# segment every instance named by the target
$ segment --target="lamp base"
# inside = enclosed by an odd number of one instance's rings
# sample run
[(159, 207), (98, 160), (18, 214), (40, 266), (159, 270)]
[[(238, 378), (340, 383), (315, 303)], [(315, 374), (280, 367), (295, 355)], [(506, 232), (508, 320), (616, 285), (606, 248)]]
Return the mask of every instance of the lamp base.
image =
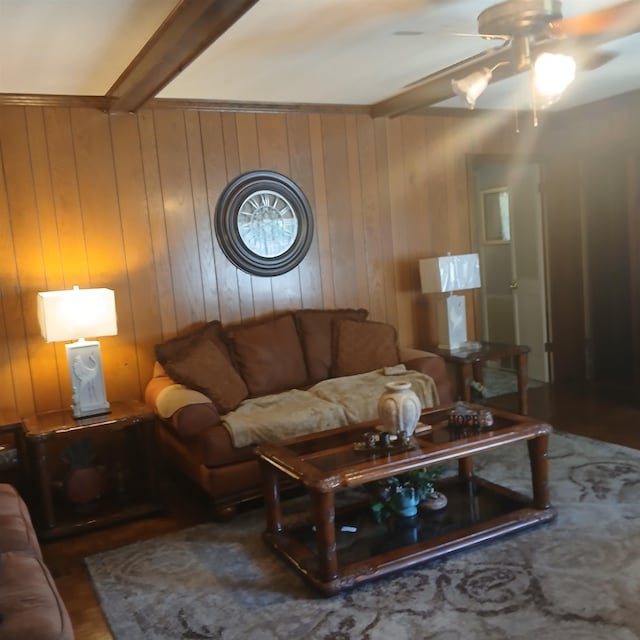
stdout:
[(459, 349), (467, 343), (466, 311), (465, 302), (465, 297), (458, 295), (447, 295), (449, 296), (439, 298), (437, 309), (438, 337), (438, 348), (450, 350)]
[(99, 342), (80, 340), (65, 346), (72, 388), (72, 407), (73, 417), (78, 418), (109, 413), (110, 405), (106, 399), (106, 395)]

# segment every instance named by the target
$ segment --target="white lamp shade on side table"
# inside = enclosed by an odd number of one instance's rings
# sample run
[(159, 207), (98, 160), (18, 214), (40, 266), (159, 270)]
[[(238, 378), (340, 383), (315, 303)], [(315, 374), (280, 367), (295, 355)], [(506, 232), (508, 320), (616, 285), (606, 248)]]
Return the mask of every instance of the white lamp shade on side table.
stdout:
[(85, 338), (117, 335), (117, 323), (114, 293), (111, 289), (80, 289), (75, 287), (71, 290), (54, 291), (38, 293), (38, 318), (42, 335), (47, 342), (78, 340), (65, 346), (72, 389), (72, 408), (74, 417), (78, 418), (110, 412), (110, 405), (106, 398), (106, 394), (99, 341), (95, 340), (85, 340)]
[(465, 297), (460, 295), (453, 295), (452, 292), (469, 289), (479, 288), (481, 284), (478, 254), (465, 254), (454, 256), (450, 255), (436, 258), (420, 259), (419, 264), (422, 293), (449, 293), (449, 296), (439, 296), (437, 310), (438, 338), (438, 347), (448, 349), (457, 349), (467, 343), (467, 335)]

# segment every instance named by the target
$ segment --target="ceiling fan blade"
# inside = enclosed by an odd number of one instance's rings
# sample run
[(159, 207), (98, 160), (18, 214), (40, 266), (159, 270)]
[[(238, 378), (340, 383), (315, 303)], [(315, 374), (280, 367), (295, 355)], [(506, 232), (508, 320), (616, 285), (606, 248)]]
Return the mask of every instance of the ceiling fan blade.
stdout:
[(604, 9), (552, 21), (547, 25), (552, 36), (560, 38), (577, 38), (591, 36), (595, 37), (602, 36), (606, 41), (625, 35), (640, 32), (640, 3), (636, 0), (625, 0)]
[(578, 68), (586, 71), (590, 71), (598, 68), (604, 65), (618, 56), (618, 52), (593, 49), (588, 49), (587, 51), (581, 52), (576, 55), (576, 61)]
[[(414, 83), (407, 90), (372, 105), (371, 114), (374, 118), (386, 116), (394, 117), (414, 111), (418, 109), (438, 103), (455, 95), (451, 85), (451, 81), (466, 76), (475, 71), (480, 71), (485, 68), (492, 68), (500, 63), (512, 62), (512, 54), (511, 41), (499, 47), (493, 48), (449, 66)], [(515, 65), (501, 65), (493, 74), (493, 82), (513, 75), (516, 71)]]

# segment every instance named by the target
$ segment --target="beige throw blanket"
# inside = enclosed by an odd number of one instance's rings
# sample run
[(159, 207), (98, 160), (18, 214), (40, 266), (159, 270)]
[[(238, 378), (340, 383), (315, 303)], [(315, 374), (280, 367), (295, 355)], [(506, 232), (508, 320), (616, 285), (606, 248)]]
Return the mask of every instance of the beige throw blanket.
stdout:
[(347, 424), (348, 421), (344, 409), (340, 405), (329, 402), (306, 391), (298, 390), (290, 391), (244, 400), (236, 410), (226, 414), (222, 422), (229, 432), (235, 447), (239, 447), (273, 441), (323, 430)]
[(432, 407), (438, 403), (437, 389), (433, 380), (430, 376), (416, 371), (407, 370), (399, 375), (388, 376), (383, 374), (383, 369), (367, 373), (325, 380), (318, 383), (308, 391), (325, 400), (342, 406), (346, 413), (349, 423), (373, 420), (378, 417), (377, 404), (386, 383), (393, 381), (409, 381), (412, 385), (412, 389), (417, 395), (421, 402), (423, 409)]
[(381, 370), (363, 374), (325, 380), (306, 391), (296, 390), (245, 400), (236, 410), (225, 415), (222, 422), (229, 432), (235, 447), (239, 447), (278, 440), (377, 418), (377, 402), (387, 382), (405, 380), (411, 382), (413, 390), (420, 398), (423, 408), (431, 407), (438, 403), (437, 389), (431, 377), (418, 372), (408, 370), (400, 375), (385, 376)]

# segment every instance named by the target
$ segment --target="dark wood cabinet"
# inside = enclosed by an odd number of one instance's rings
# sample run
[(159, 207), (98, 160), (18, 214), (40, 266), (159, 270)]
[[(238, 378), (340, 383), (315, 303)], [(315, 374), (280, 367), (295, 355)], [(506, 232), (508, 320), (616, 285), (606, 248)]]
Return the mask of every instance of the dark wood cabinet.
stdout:
[(157, 486), (156, 470), (155, 415), (146, 405), (136, 401), (112, 403), (110, 414), (74, 419), (70, 410), (54, 411), (32, 415), (24, 419), (24, 430), (33, 476), (35, 519), (39, 538), (49, 539), (112, 524), (153, 513), (161, 509)]

